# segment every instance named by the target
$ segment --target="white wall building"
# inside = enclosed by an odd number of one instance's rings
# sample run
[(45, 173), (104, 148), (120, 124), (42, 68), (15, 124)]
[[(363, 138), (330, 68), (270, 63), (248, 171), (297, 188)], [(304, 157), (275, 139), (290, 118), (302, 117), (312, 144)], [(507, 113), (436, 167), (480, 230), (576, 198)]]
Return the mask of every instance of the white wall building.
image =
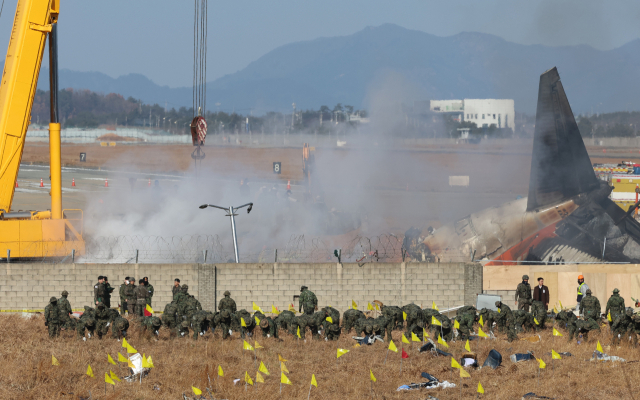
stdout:
[(478, 128), (487, 127), (494, 125), (499, 128), (514, 128), (514, 124), (515, 112), (513, 99), (465, 99), (461, 100), (430, 100), (430, 111), (452, 114), (456, 120), (472, 122), (476, 124)]

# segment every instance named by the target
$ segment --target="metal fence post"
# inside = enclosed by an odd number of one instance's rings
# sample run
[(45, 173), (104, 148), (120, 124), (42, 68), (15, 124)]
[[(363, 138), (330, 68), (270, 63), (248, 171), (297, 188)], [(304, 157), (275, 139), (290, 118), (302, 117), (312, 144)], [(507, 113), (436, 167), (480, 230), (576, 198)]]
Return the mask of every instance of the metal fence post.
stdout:
[(72, 259), (72, 263), (75, 263), (75, 249), (72, 249), (72, 253), (71, 255)]
[(207, 255), (207, 250), (203, 250), (203, 263), (206, 263)]
[(139, 252), (139, 250), (136, 250), (135, 260), (136, 264), (138, 264)]
[(274, 251), (275, 257), (275, 261), (273, 262), (277, 263), (277, 249), (275, 249)]

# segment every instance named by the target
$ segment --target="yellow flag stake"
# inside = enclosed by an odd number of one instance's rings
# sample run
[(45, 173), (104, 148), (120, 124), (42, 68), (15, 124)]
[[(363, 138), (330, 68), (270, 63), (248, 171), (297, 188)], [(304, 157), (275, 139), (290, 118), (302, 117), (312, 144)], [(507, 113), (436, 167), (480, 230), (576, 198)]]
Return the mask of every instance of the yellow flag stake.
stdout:
[(314, 374), (312, 374), (312, 378), (311, 381), (308, 395), (308, 399), (306, 400), (309, 400), (310, 396), (310, 394), (312, 386), (316, 386), (317, 388), (317, 382)]

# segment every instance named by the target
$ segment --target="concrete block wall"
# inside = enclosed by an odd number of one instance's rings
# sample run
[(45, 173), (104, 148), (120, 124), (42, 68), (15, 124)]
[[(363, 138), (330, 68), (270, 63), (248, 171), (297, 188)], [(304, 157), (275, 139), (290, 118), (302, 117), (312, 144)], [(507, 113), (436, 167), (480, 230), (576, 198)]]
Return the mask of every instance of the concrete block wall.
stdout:
[(515, 301), (515, 296), (516, 290), (485, 290), (484, 293), (487, 294), (497, 295), (501, 296), (503, 302), (507, 305), (513, 310), (517, 310), (517, 304)]
[(467, 263), (396, 263), (338, 264), (334, 263), (302, 264), (278, 264), (57, 264), (7, 264), (0, 266), (0, 309), (43, 309), (51, 296), (59, 297), (62, 290), (67, 289), (72, 307), (76, 309), (92, 303), (94, 286), (98, 275), (107, 275), (111, 284), (116, 288), (111, 303), (114, 308), (119, 302), (118, 287), (126, 276), (133, 276), (137, 279), (147, 275), (155, 290), (152, 306), (158, 312), (172, 299), (171, 289), (175, 277), (189, 285), (189, 292), (198, 298), (204, 309), (214, 310), (225, 290), (229, 290), (239, 309), (251, 310), (253, 301), (268, 313), (275, 304), (281, 311), (291, 304), (298, 308), (297, 296), (302, 285), (308, 286), (318, 297), (320, 308), (329, 305), (345, 311), (354, 299), (361, 309), (366, 309), (367, 302), (377, 300), (390, 305), (404, 305), (412, 302), (426, 309), (434, 300), (440, 309), (468, 304), (475, 305), (475, 295), (480, 293), (483, 286), (482, 266)]

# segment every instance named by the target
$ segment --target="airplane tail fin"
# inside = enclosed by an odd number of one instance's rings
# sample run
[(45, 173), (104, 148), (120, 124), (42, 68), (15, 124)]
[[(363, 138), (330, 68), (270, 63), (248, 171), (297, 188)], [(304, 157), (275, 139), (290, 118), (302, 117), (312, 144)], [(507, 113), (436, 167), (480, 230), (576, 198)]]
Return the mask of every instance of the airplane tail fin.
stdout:
[(600, 185), (597, 179), (556, 68), (554, 67), (541, 75), (540, 79), (535, 128), (527, 210), (530, 211), (564, 201), (577, 195), (592, 190), (597, 189)]

